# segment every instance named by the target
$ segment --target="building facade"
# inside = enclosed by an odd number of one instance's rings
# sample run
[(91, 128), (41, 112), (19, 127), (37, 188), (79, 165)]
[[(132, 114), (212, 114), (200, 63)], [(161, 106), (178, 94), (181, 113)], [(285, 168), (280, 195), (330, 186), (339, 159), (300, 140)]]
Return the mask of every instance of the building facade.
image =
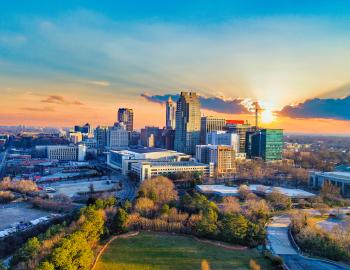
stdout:
[(133, 117), (134, 119), (133, 109), (127, 108), (119, 108), (118, 113), (117, 119), (119, 123), (124, 123), (126, 126), (126, 130), (129, 132), (133, 131)]
[(166, 103), (166, 128), (169, 129), (175, 129), (176, 117), (176, 106), (175, 101), (174, 103), (172, 99), (169, 95), (169, 98), (167, 102)]
[(282, 159), (283, 145), (283, 129), (262, 129), (254, 132), (248, 133), (248, 141), (249, 145), (248, 149), (248, 153), (247, 153), (250, 158), (260, 158), (266, 161), (273, 161)]
[(218, 177), (227, 177), (231, 175), (235, 172), (235, 167), (236, 151), (233, 146), (221, 145), (197, 145), (196, 150), (196, 161), (207, 164), (214, 164), (215, 174)]
[(247, 145), (246, 144), (247, 132), (250, 132), (256, 130), (251, 125), (242, 123), (241, 121), (228, 120), (226, 124), (226, 128), (225, 128), (228, 132), (237, 134), (239, 137), (239, 152), (244, 153), (246, 152)]
[(46, 146), (47, 156), (50, 159), (64, 161), (84, 161), (86, 156), (86, 146), (82, 145), (76, 145), (78, 146), (72, 145), (49, 145), (51, 146)]
[(107, 146), (107, 141), (108, 127), (106, 126), (98, 126), (94, 131), (94, 137), (96, 141), (96, 146), (98, 150), (98, 154), (99, 152), (100, 154), (104, 151), (106, 146)]
[(116, 123), (114, 127), (109, 128), (107, 134), (107, 145), (110, 149), (117, 148), (124, 148), (128, 147), (129, 143), (129, 134), (124, 123)]
[(201, 144), (210, 144), (206, 141), (207, 139), (207, 134), (213, 131), (223, 131), (226, 125), (226, 120), (223, 118), (211, 116), (204, 116), (206, 117), (201, 117), (201, 128), (200, 132), (201, 140)]
[(215, 145), (226, 145), (233, 146), (234, 150), (238, 153), (240, 149), (239, 138), (238, 134), (234, 133), (229, 133), (225, 131), (212, 131), (208, 133), (207, 134), (206, 144)]
[(340, 188), (341, 194), (346, 197), (350, 197), (350, 172), (343, 171), (325, 172), (315, 171), (311, 171), (309, 174), (309, 185), (315, 188), (319, 189), (323, 187), (324, 183), (326, 183), (327, 182)]
[(193, 92), (181, 92), (180, 98), (177, 102), (176, 115), (176, 120), (175, 139), (174, 146), (175, 150), (181, 152), (189, 154), (195, 154), (196, 149), (196, 145), (200, 145), (200, 129), (201, 121), (200, 110), (200, 106), (199, 99), (197, 94)]

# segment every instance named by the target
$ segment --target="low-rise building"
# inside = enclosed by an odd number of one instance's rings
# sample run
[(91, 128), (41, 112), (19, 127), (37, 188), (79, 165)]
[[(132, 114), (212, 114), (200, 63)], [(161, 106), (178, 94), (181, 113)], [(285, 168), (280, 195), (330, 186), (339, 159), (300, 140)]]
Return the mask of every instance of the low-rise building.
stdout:
[(350, 172), (343, 171), (325, 172), (315, 171), (311, 171), (309, 174), (309, 185), (315, 188), (322, 188), (325, 182), (326, 183), (327, 182), (340, 188), (341, 192), (342, 195), (346, 197), (350, 197)]
[(203, 176), (208, 177), (212, 176), (212, 169), (213, 169), (212, 165), (205, 164), (192, 161), (182, 161), (178, 162), (164, 161), (144, 161), (140, 160), (140, 161), (131, 164), (131, 172), (135, 173), (139, 178), (141, 182), (147, 179), (153, 178), (154, 177), (163, 175), (164, 176), (175, 174), (187, 173), (200, 172)]
[(112, 168), (121, 170), (123, 174), (127, 175), (131, 170), (132, 163), (136, 163), (140, 161), (152, 161), (154, 160), (171, 162), (190, 161), (192, 156), (171, 150), (162, 149), (158, 148), (144, 148), (140, 147), (142, 148), (138, 148), (130, 150), (112, 150), (108, 152), (107, 159), (107, 164)]
[(46, 146), (47, 156), (50, 159), (66, 161), (84, 161), (86, 156), (86, 146), (82, 145), (49, 145), (51, 146)]

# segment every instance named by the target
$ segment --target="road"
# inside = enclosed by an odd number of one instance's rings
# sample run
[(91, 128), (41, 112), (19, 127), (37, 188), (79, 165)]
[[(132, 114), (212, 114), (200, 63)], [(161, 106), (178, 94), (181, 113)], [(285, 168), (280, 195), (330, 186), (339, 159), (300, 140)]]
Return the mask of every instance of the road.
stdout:
[(119, 197), (122, 202), (127, 201), (125, 200), (133, 201), (136, 196), (137, 189), (136, 185), (127, 177), (125, 176), (121, 179), (122, 185), (122, 190), (117, 192), (117, 197)]
[(271, 249), (273, 253), (278, 255), (283, 258), (285, 263), (290, 270), (349, 270), (350, 268), (345, 267), (334, 263), (330, 263), (320, 260), (306, 257), (301, 255), (294, 247), (290, 241), (288, 234), (289, 226), (291, 222), (290, 218), (287, 214), (282, 216), (274, 217), (271, 223), (267, 227), (267, 238)]

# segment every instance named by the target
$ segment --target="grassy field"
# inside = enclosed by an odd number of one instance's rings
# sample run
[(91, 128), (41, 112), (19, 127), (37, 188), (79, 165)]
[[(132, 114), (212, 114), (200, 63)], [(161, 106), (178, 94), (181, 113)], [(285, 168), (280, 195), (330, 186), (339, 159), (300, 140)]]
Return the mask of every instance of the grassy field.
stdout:
[(140, 233), (139, 235), (126, 239), (118, 239), (111, 243), (99, 260), (95, 270), (187, 270), (193, 270), (200, 269), (201, 260), (206, 259), (209, 263), (212, 270), (226, 269), (245, 270), (249, 270), (249, 261), (251, 258), (257, 261), (264, 270), (273, 269), (269, 261), (265, 259), (255, 250), (246, 250), (240, 251), (223, 249), (210, 244), (202, 243), (188, 237), (178, 236), (164, 235), (152, 233)]

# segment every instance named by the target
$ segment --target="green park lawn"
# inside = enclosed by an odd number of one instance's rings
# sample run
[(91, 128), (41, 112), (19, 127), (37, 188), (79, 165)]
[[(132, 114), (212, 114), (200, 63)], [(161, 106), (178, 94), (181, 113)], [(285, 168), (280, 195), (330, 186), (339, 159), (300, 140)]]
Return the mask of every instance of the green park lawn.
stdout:
[(206, 259), (209, 263), (212, 270), (226, 269), (235, 270), (249, 270), (249, 260), (253, 259), (257, 261), (263, 270), (274, 269), (268, 260), (263, 258), (263, 256), (255, 250), (251, 249), (245, 250), (229, 250), (209, 244), (200, 242), (192, 238), (181, 236), (176, 236), (143, 232), (136, 236), (123, 239), (117, 239), (111, 243), (100, 258), (95, 270), (190, 270), (200, 270), (201, 260)]

